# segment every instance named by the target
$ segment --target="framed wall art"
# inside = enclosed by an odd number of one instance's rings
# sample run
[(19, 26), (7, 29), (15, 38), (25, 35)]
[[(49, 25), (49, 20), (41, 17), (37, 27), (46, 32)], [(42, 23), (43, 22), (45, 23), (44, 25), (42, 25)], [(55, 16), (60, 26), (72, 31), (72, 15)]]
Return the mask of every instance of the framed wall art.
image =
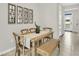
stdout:
[(23, 13), (23, 20), (24, 24), (27, 24), (28, 22), (28, 8), (24, 8)]
[(23, 8), (21, 6), (17, 6), (17, 22), (18, 24), (22, 24), (23, 22)]
[(8, 6), (8, 24), (15, 24), (16, 22), (16, 6), (14, 5), (9, 3)]
[(33, 11), (34, 10), (30, 9), (28, 11), (28, 23), (32, 24), (33, 22)]

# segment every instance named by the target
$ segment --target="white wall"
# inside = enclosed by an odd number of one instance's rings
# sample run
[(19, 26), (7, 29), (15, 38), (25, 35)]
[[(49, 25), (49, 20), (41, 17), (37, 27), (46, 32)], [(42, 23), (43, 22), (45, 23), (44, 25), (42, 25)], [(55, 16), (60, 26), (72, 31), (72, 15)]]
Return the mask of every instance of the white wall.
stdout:
[(44, 4), (46, 3), (42, 4), (43, 3), (39, 4), (39, 12), (40, 18), (39, 16), (40, 22), (40, 26), (43, 27), (49, 27), (53, 28), (54, 34), (54, 38), (58, 39), (58, 4), (54, 3), (48, 3)]
[[(14, 4), (17, 5), (28, 8), (33, 9), (34, 13), (33, 18), (34, 16), (34, 21), (35, 21), (42, 27), (47, 27), (45, 26), (49, 27), (52, 27), (54, 32), (54, 38), (58, 39), (58, 4), (54, 3), (56, 4), (52, 3), (37, 4), (25, 3), (27, 4), (21, 3), (23, 4), (20, 3), (18, 4)], [(9, 49), (13, 48), (15, 46), (14, 43), (14, 38), (12, 34), (12, 32), (15, 32), (13, 31), (18, 32), (23, 28), (26, 28), (33, 27), (33, 24), (8, 24), (8, 11), (7, 13), (8, 9), (8, 4), (6, 3), (7, 4), (3, 3), (5, 4), (0, 4), (0, 9), (1, 7), (0, 12), (0, 28), (1, 26), (0, 31), (0, 53)]]
[(60, 36), (64, 34), (64, 16), (63, 18), (64, 14), (63, 7), (60, 3), (59, 6), (59, 36)]
[(74, 9), (76, 10), (72, 10), (73, 18), (72, 16), (73, 22), (72, 20), (73, 24), (73, 28), (72, 28), (74, 32), (79, 32), (79, 9)]
[[(14, 43), (14, 38), (12, 34), (12, 32), (15, 32), (13, 31), (18, 32), (23, 28), (27, 28), (32, 27), (34, 26), (31, 24), (8, 24), (8, 4), (6, 3), (2, 4), (4, 3), (1, 4), (0, 2), (0, 9), (1, 7), (0, 12), (0, 53), (14, 47), (15, 46)], [(34, 13), (34, 21), (38, 21), (39, 17), (38, 19), (39, 16), (37, 8), (37, 4), (29, 4), (31, 3), (27, 4), (23, 4), (19, 3), (21, 4), (14, 4), (17, 5), (31, 9), (33, 9)]]

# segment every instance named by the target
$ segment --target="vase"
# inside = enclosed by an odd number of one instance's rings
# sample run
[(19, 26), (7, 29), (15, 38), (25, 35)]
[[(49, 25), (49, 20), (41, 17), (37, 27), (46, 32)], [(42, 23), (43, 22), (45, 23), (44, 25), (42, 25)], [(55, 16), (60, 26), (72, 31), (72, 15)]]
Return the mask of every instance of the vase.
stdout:
[(40, 33), (40, 28), (36, 28), (36, 33)]

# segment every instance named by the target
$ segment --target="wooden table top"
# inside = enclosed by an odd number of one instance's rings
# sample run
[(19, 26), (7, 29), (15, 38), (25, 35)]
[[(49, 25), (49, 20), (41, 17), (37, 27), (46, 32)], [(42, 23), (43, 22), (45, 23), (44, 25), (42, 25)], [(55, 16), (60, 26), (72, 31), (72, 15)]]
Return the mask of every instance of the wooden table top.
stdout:
[(20, 34), (20, 36), (24, 36), (32, 39), (30, 40), (32, 41), (36, 41), (43, 37), (45, 37), (52, 33), (54, 33), (46, 30), (44, 31), (40, 31), (40, 33), (31, 33), (24, 35), (26, 34), (22, 35), (24, 34)]

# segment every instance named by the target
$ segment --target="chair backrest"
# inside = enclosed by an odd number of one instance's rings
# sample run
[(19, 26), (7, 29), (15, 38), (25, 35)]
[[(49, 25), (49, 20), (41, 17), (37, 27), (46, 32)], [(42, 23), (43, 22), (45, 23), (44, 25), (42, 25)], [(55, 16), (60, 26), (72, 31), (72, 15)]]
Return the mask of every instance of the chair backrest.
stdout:
[(31, 28), (29, 29), (30, 33), (32, 33), (36, 31), (36, 28)]
[(19, 42), (20, 38), (20, 36), (19, 36), (15, 33), (13, 32), (12, 34), (13, 34), (15, 41), (16, 46), (17, 48), (19, 43), (20, 45), (20, 40)]
[(52, 28), (48, 27), (44, 27), (43, 30), (47, 30), (52, 31)]
[(28, 29), (22, 29), (21, 32), (21, 34), (27, 34), (28, 33)]

